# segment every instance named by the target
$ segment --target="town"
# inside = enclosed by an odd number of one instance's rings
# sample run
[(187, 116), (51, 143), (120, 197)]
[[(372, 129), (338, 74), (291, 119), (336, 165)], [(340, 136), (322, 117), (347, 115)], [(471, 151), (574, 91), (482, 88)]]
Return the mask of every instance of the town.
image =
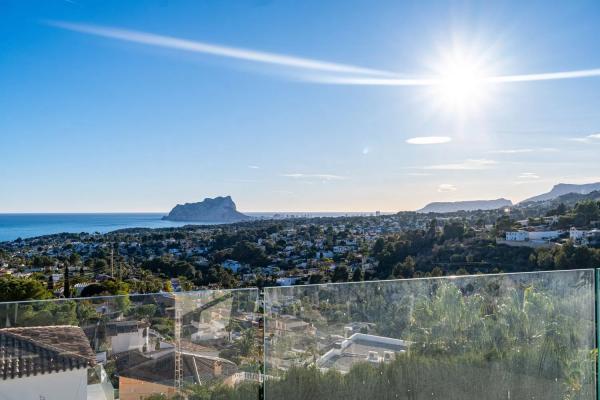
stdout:
[(0, 295), (4, 301), (59, 297), (86, 297), (109, 294), (175, 292), (202, 289), (281, 286), (367, 280), (566, 269), (589, 268), (600, 266), (600, 208), (597, 201), (583, 199), (570, 205), (554, 202), (483, 211), (466, 211), (444, 214), (406, 212), (390, 215), (274, 219), (213, 226), (191, 226), (163, 229), (127, 229), (104, 234), (62, 234), (0, 243)]

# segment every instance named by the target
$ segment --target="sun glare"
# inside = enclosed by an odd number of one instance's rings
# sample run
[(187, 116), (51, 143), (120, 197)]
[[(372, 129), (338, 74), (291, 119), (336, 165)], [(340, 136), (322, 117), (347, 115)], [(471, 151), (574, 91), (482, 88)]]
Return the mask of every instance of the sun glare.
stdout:
[(450, 112), (471, 113), (478, 111), (488, 102), (490, 95), (490, 84), (486, 81), (486, 77), (492, 76), (480, 60), (462, 51), (455, 50), (443, 57), (436, 67), (438, 79), (436, 84), (432, 86), (433, 94), (437, 103), (445, 110)]

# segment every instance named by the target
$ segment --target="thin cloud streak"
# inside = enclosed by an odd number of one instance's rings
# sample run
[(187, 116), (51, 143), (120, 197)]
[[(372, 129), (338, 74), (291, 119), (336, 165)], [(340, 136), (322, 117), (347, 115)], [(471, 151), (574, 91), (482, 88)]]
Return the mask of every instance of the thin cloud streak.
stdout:
[(521, 179), (528, 179), (535, 180), (540, 179), (540, 177), (537, 173), (529, 172), (526, 172), (522, 173), (516, 178)]
[(447, 164), (443, 164), (427, 166), (423, 167), (423, 169), (428, 170), (440, 170), (453, 171), (476, 170), (481, 170), (486, 169), (498, 163), (496, 161), (484, 159), (468, 159), (463, 162), (459, 163)]
[(420, 177), (429, 176), (433, 176), (433, 174), (432, 173), (420, 172), (410, 172), (405, 174), (407, 176), (422, 176)]
[(558, 149), (554, 148), (521, 148), (519, 149), (505, 149), (493, 150), (486, 152), (489, 154), (520, 154), (540, 152), (555, 152), (559, 151)]
[(319, 179), (328, 181), (337, 180), (345, 180), (348, 178), (346, 177), (337, 175), (329, 174), (313, 174), (295, 173), (291, 173), (289, 174), (282, 174), (281, 176), (290, 178), (299, 179)]
[(51, 26), (81, 33), (148, 45), (206, 54), (229, 58), (301, 69), (325, 72), (372, 75), (381, 76), (397, 76), (393, 73), (373, 69), (312, 59), (226, 46), (203, 42), (190, 40), (132, 30), (87, 24), (80, 24), (61, 21), (47, 21), (46, 23)]
[(416, 145), (425, 145), (440, 144), (449, 143), (452, 139), (446, 136), (430, 136), (426, 137), (415, 137), (407, 139), (405, 143)]
[(572, 138), (568, 138), (568, 140), (583, 143), (600, 143), (600, 134), (592, 134), (584, 137)]
[(458, 189), (455, 185), (451, 184), (440, 184), (438, 187), (437, 191), (441, 193), (445, 193), (457, 191)]
[[(99, 25), (73, 23), (64, 21), (44, 21), (47, 25), (76, 32), (141, 44), (198, 53), (271, 65), (275, 65), (313, 72), (299, 77), (304, 80), (315, 83), (341, 85), (390, 86), (437, 86), (447, 84), (447, 80), (440, 76), (426, 77), (412, 77), (388, 71), (295, 56), (220, 45), (139, 31)], [(593, 69), (528, 74), (482, 77), (473, 83), (486, 84), (511, 83), (556, 80), (600, 77), (600, 68)]]
[[(439, 77), (404, 77), (400, 78), (368, 76), (366, 77), (344, 76), (315, 76), (307, 78), (316, 83), (340, 85), (375, 86), (439, 86), (447, 84), (447, 80)], [(600, 69), (590, 69), (588, 70), (583, 70), (530, 74), (497, 76), (484, 77), (473, 81), (474, 84), (490, 84), (513, 83), (543, 81), (585, 78), (600, 77)]]

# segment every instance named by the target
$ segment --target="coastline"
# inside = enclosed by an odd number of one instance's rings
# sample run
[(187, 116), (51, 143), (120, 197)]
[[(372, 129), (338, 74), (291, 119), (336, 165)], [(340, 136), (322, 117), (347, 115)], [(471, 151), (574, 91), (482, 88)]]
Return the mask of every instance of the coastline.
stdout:
[[(0, 243), (13, 241), (19, 238), (24, 239), (62, 233), (106, 233), (121, 229), (138, 228), (174, 228), (189, 225), (216, 225), (229, 222), (173, 221), (163, 219), (166, 213), (0, 213)], [(363, 216), (374, 215), (374, 213), (364, 212), (246, 212), (245, 214), (252, 217), (256, 220), (267, 219), (306, 218), (356, 216)]]

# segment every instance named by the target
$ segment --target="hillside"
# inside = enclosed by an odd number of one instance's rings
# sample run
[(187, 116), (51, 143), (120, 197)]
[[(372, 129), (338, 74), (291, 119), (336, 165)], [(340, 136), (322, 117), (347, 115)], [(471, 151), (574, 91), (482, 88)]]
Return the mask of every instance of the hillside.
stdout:
[(512, 201), (503, 198), (499, 198), (501, 199), (489, 200), (458, 201), (456, 202), (436, 202), (430, 203), (423, 208), (417, 211), (420, 213), (448, 213), (460, 211), (492, 210), (512, 206)]
[(520, 204), (535, 202), (552, 200), (564, 195), (572, 193), (579, 194), (586, 194), (590, 193), (594, 191), (600, 191), (600, 182), (595, 183), (577, 185), (579, 184), (565, 184), (561, 183), (554, 186), (549, 192), (532, 197), (522, 201)]

